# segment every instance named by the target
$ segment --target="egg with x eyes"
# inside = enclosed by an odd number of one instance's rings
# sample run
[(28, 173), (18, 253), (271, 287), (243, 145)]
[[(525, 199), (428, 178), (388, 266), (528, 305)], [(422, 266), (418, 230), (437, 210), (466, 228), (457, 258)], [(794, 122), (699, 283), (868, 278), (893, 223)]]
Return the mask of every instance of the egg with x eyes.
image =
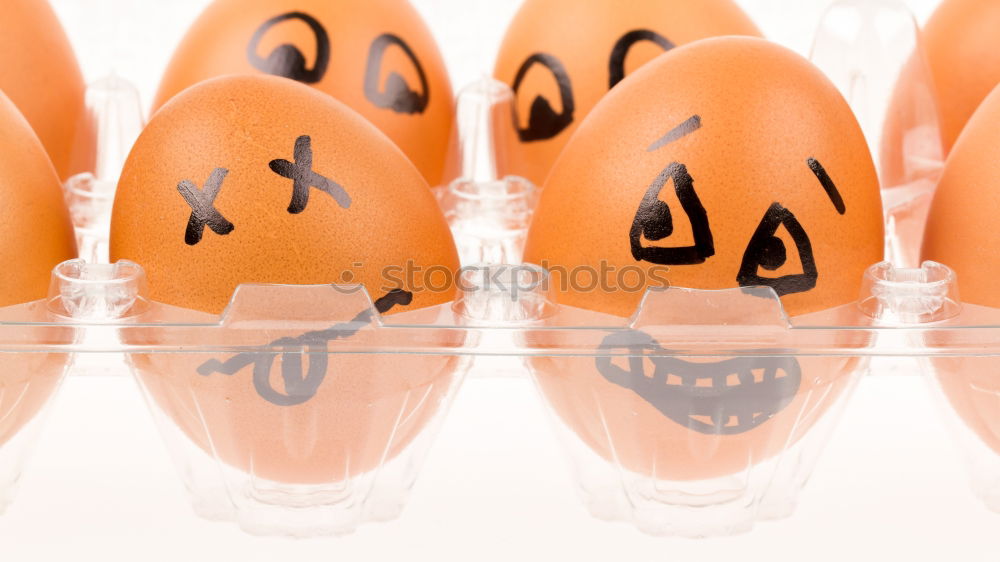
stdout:
[[(680, 47), (635, 72), (598, 104), (569, 142), (547, 180), (527, 240), (524, 259), (550, 270), (554, 297), (572, 313), (603, 325), (617, 325), (636, 315), (648, 288), (665, 286), (709, 290), (755, 287), (749, 313), (731, 312), (735, 323), (757, 317), (765, 295), (777, 295), (790, 317), (836, 310), (857, 300), (865, 269), (883, 259), (883, 223), (879, 181), (865, 138), (848, 104), (829, 80), (809, 62), (783, 47), (754, 38), (715, 38)], [(740, 357), (682, 359), (668, 356), (672, 343), (637, 330), (611, 335), (600, 347), (614, 358), (533, 358), (530, 362), (542, 389), (562, 419), (595, 451), (631, 470), (669, 480), (697, 480), (734, 474), (796, 442), (846, 389), (855, 360), (834, 358)], [(645, 310), (655, 324), (658, 310)]]
[(558, 155), (580, 123), (605, 94), (631, 72), (677, 46), (708, 37), (727, 35), (760, 36), (760, 31), (733, 0), (588, 0), (527, 0), (521, 7), (507, 31), (498, 55), (494, 76), (514, 89), (515, 101), (513, 119), (499, 121), (495, 128), (499, 165), (501, 173), (522, 176), (541, 186)]
[[(216, 325), (240, 284), (315, 286), (311, 287), (243, 287), (257, 295), (228, 307), (229, 319), (252, 305), (249, 321), (270, 325), (270, 329), (224, 332), (243, 339), (241, 347), (267, 346), (280, 339), (284, 351), (300, 342), (301, 348), (257, 364), (255, 354), (199, 353), (133, 354), (130, 359), (149, 394), (193, 442), (228, 463), (266, 479), (295, 483), (333, 482), (371, 470), (406, 447), (438, 410), (456, 371), (457, 357), (400, 358), (361, 354), (328, 356), (320, 349), (365, 337), (375, 316), (434, 314), (436, 306), (454, 301), (454, 287), (440, 280), (453, 278), (460, 264), (450, 230), (425, 180), (399, 149), (363, 117), (329, 96), (293, 81), (271, 76), (229, 76), (206, 81), (180, 94), (158, 112), (137, 141), (122, 172), (113, 209), (110, 246), (111, 259), (139, 262), (146, 271), (149, 297), (189, 322)], [(156, 331), (130, 335), (130, 345), (158, 345)], [(364, 285), (372, 300), (365, 299), (334, 285)], [(319, 316), (322, 329), (300, 329), (301, 321)], [(282, 291), (320, 296), (302, 303)], [(435, 345), (459, 345), (446, 337)]]
[(231, 74), (267, 74), (294, 80), (327, 93), (363, 115), (396, 143), (418, 168), (432, 186), (448, 180), (449, 166), (453, 166), (451, 137), (454, 109), (453, 94), (445, 64), (433, 37), (417, 11), (407, 0), (296, 0), (216, 0), (207, 7), (182, 40), (163, 77), (153, 107), (158, 108), (186, 88), (210, 78)]

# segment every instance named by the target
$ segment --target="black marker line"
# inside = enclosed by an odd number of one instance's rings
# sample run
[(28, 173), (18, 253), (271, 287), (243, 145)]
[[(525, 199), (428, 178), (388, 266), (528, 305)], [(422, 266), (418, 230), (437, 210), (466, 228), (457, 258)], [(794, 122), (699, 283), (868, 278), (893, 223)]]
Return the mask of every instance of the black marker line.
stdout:
[(813, 158), (809, 158), (807, 162), (810, 168), (819, 180), (838, 212), (843, 216), (846, 212), (846, 205), (838, 189), (835, 184), (819, 161)]
[[(331, 48), (329, 35), (320, 22), (308, 14), (301, 12), (290, 12), (270, 19), (259, 27), (247, 48), (247, 58), (251, 65), (262, 72), (295, 80), (303, 83), (312, 84), (320, 82), (326, 74), (330, 60)], [(264, 59), (258, 53), (258, 47), (269, 30), (282, 22), (293, 19), (302, 21), (310, 27), (315, 37), (317, 51), (313, 69), (306, 68), (306, 59), (300, 50), (293, 45), (283, 44), (277, 48)]]
[(529, 57), (519, 69), (513, 82), (512, 89), (516, 98), (520, 99), (522, 84), (530, 69), (537, 64), (546, 68), (556, 80), (560, 93), (561, 113), (556, 113), (549, 100), (540, 95), (536, 96), (531, 105), (527, 129), (520, 127), (520, 116), (518, 115), (517, 104), (514, 104), (513, 115), (519, 138), (524, 143), (547, 140), (556, 137), (574, 122), (575, 102), (572, 83), (567, 70), (560, 60), (554, 56), (546, 53), (536, 53)]
[[(389, 109), (397, 113), (411, 115), (424, 113), (429, 105), (430, 97), (430, 85), (425, 71), (415, 52), (403, 39), (395, 35), (387, 33), (376, 38), (370, 47), (364, 83), (364, 91), (367, 99), (380, 108)], [(403, 77), (398, 72), (392, 72), (388, 77), (383, 88), (379, 85), (383, 65), (387, 49), (393, 45), (398, 46), (410, 60), (418, 75), (421, 91), (417, 92), (410, 88)]]
[(223, 168), (216, 168), (206, 183), (204, 189), (199, 189), (191, 180), (183, 180), (178, 184), (177, 189), (192, 210), (188, 223), (185, 235), (185, 243), (190, 246), (196, 246), (202, 239), (206, 224), (214, 232), (222, 237), (229, 234), (236, 228), (215, 208), (215, 201), (230, 170)]
[(346, 209), (350, 208), (352, 201), (351, 197), (341, 185), (313, 171), (313, 154), (310, 136), (302, 135), (296, 140), (294, 151), (295, 163), (282, 159), (272, 160), (269, 165), (270, 169), (275, 173), (285, 178), (293, 180), (293, 196), (287, 212), (293, 214), (299, 214), (305, 211), (309, 201), (311, 187), (315, 188), (333, 197), (340, 207)]
[(700, 129), (703, 124), (699, 115), (695, 115), (690, 118), (670, 131), (660, 139), (651, 145), (646, 152), (653, 152), (690, 134)]
[(672, 50), (676, 45), (665, 37), (654, 31), (646, 29), (637, 29), (627, 33), (618, 40), (613, 48), (609, 63), (609, 89), (613, 88), (625, 78), (626, 74), (625, 65), (627, 57), (633, 46), (640, 42), (651, 42), (663, 48), (664, 52)]
[[(307, 402), (315, 396), (326, 377), (329, 358), (327, 343), (353, 336), (373, 321), (372, 310), (365, 310), (349, 322), (336, 325), (326, 330), (308, 332), (296, 338), (284, 338), (273, 341), (267, 347), (288, 349), (286, 353), (270, 352), (247, 352), (238, 354), (224, 362), (214, 359), (208, 360), (196, 369), (199, 374), (206, 377), (216, 374), (232, 376), (253, 364), (253, 384), (258, 394), (267, 401), (279, 406), (296, 406)], [(413, 293), (398, 288), (374, 302), (374, 308), (382, 315), (397, 306), (409, 306), (413, 300)], [(271, 384), (271, 373), (274, 361), (280, 354), (282, 358), (282, 374), (285, 392), (278, 392)], [(310, 364), (307, 372), (303, 373), (302, 362), (303, 348), (307, 348), (310, 355)]]

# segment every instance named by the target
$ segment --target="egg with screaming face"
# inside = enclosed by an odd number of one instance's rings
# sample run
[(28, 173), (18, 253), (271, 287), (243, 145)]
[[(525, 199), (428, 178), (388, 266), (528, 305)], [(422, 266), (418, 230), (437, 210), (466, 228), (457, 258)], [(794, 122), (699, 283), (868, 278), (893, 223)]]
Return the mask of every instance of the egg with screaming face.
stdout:
[(446, 180), (453, 115), (453, 95), (444, 62), (431, 33), (413, 6), (406, 0), (372, 0), (361, 3), (348, 0), (214, 0), (196, 21), (177, 49), (161, 83), (153, 108), (158, 108), (182, 90), (203, 80), (229, 74), (269, 74), (301, 82), (337, 98), (373, 123), (405, 152), (432, 186)]
[(93, 163), (93, 137), (84, 117), (84, 80), (69, 41), (49, 3), (45, 0), (5, 0), (3, 7), (3, 15), (0, 19), (0, 87), (21, 111), (41, 140), (61, 179), (66, 179), (74, 174), (89, 171)]
[[(525, 260), (549, 268), (561, 304), (621, 318), (634, 316), (647, 287), (661, 284), (694, 289), (724, 289), (753, 286), (773, 289), (791, 317), (824, 311), (856, 301), (865, 269), (882, 260), (883, 224), (878, 177), (862, 132), (849, 106), (828, 79), (807, 61), (783, 47), (753, 38), (716, 38), (681, 47), (642, 68), (612, 91), (581, 125), (548, 177), (526, 244)], [(775, 455), (775, 445), (810, 425), (798, 423), (822, 412), (836, 392), (818, 392), (823, 387), (843, 389), (849, 364), (835, 360), (774, 358), (756, 366), (721, 362), (718, 369), (737, 369), (732, 373), (711, 373), (711, 366), (683, 363), (657, 364), (657, 375), (595, 368), (592, 359), (569, 369), (542, 358), (533, 363), (548, 394), (566, 420), (577, 420), (573, 429), (602, 454), (616, 457), (634, 471), (657, 470), (674, 480), (727, 475), (746, 467), (738, 463)], [(700, 388), (702, 378), (723, 374), (739, 377), (735, 386)], [(752, 382), (764, 400), (748, 404), (738, 386)], [(619, 272), (631, 270), (646, 282), (619, 287)], [(606, 444), (604, 422), (620, 434), (620, 443)], [(593, 396), (601, 396), (603, 416), (579, 414), (594, 409)], [(650, 340), (638, 347), (645, 350), (669, 348), (669, 343)], [(696, 394), (717, 392), (707, 411)], [(578, 280), (599, 275), (597, 287)], [(639, 383), (651, 380), (665, 383), (653, 389)], [(559, 372), (587, 373), (591, 376), (561, 377)], [(670, 384), (668, 373), (688, 382)]]
[(504, 121), (497, 124), (495, 134), (501, 173), (523, 176), (541, 186), (553, 163), (579, 124), (606, 93), (632, 71), (676, 46), (709, 37), (727, 35), (761, 36), (759, 30), (745, 13), (731, 0), (596, 0), (585, 2), (573, 0), (526, 0), (506, 32), (493, 75), (513, 88), (515, 96), (514, 123)]
[[(0, 308), (37, 301), (47, 296), (53, 268), (62, 262), (76, 257), (76, 245), (72, 224), (64, 203), (59, 179), (42, 145), (28, 123), (7, 96), (0, 92), (0, 166), (0, 189), (4, 203), (0, 208), (0, 231), (2, 235), (0, 246), (0, 261), (6, 265), (0, 272)], [(6, 442), (37, 414), (56, 388), (67, 359), (63, 354), (37, 353), (9, 353), (0, 355), (0, 447)]]
[[(346, 283), (365, 285), (383, 315), (418, 311), (454, 300), (453, 292), (435, 290), (389, 277), (391, 270), (456, 272), (460, 265), (450, 231), (424, 179), (396, 146), (361, 116), (326, 94), (289, 80), (266, 76), (233, 76), (207, 81), (177, 96), (154, 116), (134, 147), (121, 176), (112, 216), (111, 257), (136, 261), (147, 270), (149, 294), (154, 301), (218, 316), (240, 283), (323, 285)], [(382, 356), (311, 357), (310, 373), (319, 368), (318, 386), (304, 390), (276, 374), (304, 363), (300, 353), (292, 353), (272, 377), (261, 380), (253, 368), (254, 383), (216, 366), (240, 360), (222, 356), (208, 363), (205, 354), (136, 356), (132, 359), (154, 399), (194, 441), (227, 462), (272, 480), (302, 483), (330, 482), (371, 469), (406, 446), (435, 412), (454, 370), (450, 358), (417, 358), (404, 371)], [(270, 306), (296, 319), (314, 316), (309, 309), (288, 310), (277, 301)], [(302, 340), (303, 334), (274, 329), (258, 345), (267, 345), (277, 336)], [(346, 313), (346, 320), (370, 318), (365, 307)], [(359, 306), (340, 294), (347, 307)]]
[[(995, 228), (995, 210), (1000, 202), (1000, 135), (1000, 86), (985, 100), (968, 123), (951, 152), (932, 204), (926, 230), (922, 255), (924, 259), (946, 264), (955, 271), (961, 297), (965, 304), (961, 322), (972, 325), (993, 325), (996, 321), (996, 309), (1000, 307), (1000, 296), (996, 289), (996, 274), (1000, 269), (1000, 235)], [(1000, 454), (1000, 386), (995, 375), (999, 364), (996, 357), (934, 358), (940, 385), (957, 413), (991, 449)]]

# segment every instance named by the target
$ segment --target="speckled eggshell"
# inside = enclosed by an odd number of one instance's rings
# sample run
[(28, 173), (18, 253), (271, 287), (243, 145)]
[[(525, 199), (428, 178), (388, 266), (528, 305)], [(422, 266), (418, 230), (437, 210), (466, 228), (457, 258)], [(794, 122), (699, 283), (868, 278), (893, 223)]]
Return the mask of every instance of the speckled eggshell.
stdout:
[[(965, 307), (959, 320), (964, 324), (989, 325), (996, 323), (996, 308), (1000, 308), (1000, 294), (997, 290), (997, 277), (1000, 270), (1000, 235), (997, 231), (995, 211), (1000, 203), (1000, 127), (1000, 86), (984, 101), (960, 135), (950, 155), (932, 204), (921, 258), (947, 264), (956, 272), (960, 295)], [(994, 356), (944, 358), (934, 359), (940, 386), (957, 413), (990, 448), (1000, 454), (1000, 385), (995, 375), (1000, 365)]]
[[(665, 285), (696, 289), (728, 289), (751, 285), (773, 287), (791, 317), (833, 310), (856, 301), (865, 269), (882, 260), (883, 222), (878, 178), (862, 132), (847, 103), (823, 74), (806, 60), (781, 46), (754, 38), (714, 38), (678, 48), (632, 74), (594, 109), (568, 144), (547, 181), (527, 241), (525, 260), (549, 268), (560, 303), (590, 314), (633, 317), (648, 286)], [(832, 358), (757, 358), (753, 366), (734, 366), (727, 357), (612, 362), (605, 366), (591, 358), (539, 358), (530, 360), (540, 386), (561, 419), (595, 452), (625, 469), (664, 480), (700, 480), (738, 474), (800, 440), (848, 388), (856, 360)], [(598, 289), (588, 289), (595, 273), (607, 280)], [(653, 339), (651, 345), (670, 350), (675, 343)], [(619, 285), (618, 272), (629, 270), (627, 287)]]
[[(578, 126), (614, 83), (670, 48), (708, 37), (727, 35), (760, 36), (760, 31), (733, 0), (588, 0), (526, 0), (508, 29), (497, 59), (494, 76), (516, 90), (516, 104), (513, 123), (499, 122), (496, 129), (501, 172), (526, 177), (541, 186), (558, 155)], [(535, 106), (541, 108), (546, 104), (557, 117), (546, 119), (540, 111), (533, 125), (531, 116)]]
[(59, 179), (38, 138), (11, 100), (0, 92), (0, 196), (0, 223), (4, 239), (0, 246), (0, 263), (6, 264), (0, 271), (0, 307), (29, 302), (47, 297), (52, 269), (62, 262), (77, 257), (74, 231), (64, 201)]
[[(68, 212), (64, 204), (59, 179), (44, 149), (28, 123), (11, 101), (0, 91), (0, 170), (0, 231), (2, 235), (0, 256), (0, 308), (38, 301), (47, 297), (52, 269), (62, 262), (76, 257), (76, 243)], [(7, 354), (0, 356), (0, 447), (37, 415), (57, 387), (68, 358), (65, 354)], [(36, 312), (39, 321), (45, 320), (43, 303), (40, 312)], [(38, 311), (39, 302), (28, 306)]]
[(65, 179), (74, 174), (89, 171), (92, 166), (94, 138), (84, 119), (84, 80), (70, 43), (55, 14), (47, 0), (5, 0), (0, 25), (0, 90), (7, 94), (24, 115), (40, 139), (53, 163), (60, 178)]
[(153, 108), (158, 108), (187, 87), (210, 78), (228, 74), (271, 74), (297, 80), (337, 98), (372, 122), (402, 149), (433, 186), (452, 178), (443, 177), (449, 156), (454, 108), (453, 92), (445, 65), (431, 32), (408, 0), (295, 0), (215, 0), (197, 20), (178, 47), (163, 78)]
[(1000, 51), (997, 47), (996, 31), (1000, 26), (1000, 4), (992, 0), (944, 0), (926, 24), (923, 35), (924, 43), (939, 101), (942, 135), (946, 153), (950, 151), (968, 121), (982, 102), (1000, 81)]
[[(401, 303), (385, 313), (435, 314), (434, 306), (454, 300), (453, 289), (438, 291), (395, 281), (382, 275), (391, 267), (408, 265), (454, 273), (460, 265), (450, 231), (424, 179), (394, 144), (361, 116), (325, 94), (289, 80), (265, 76), (232, 76), (207, 81), (177, 96), (155, 115), (130, 155), (118, 189), (112, 221), (111, 253), (114, 260), (129, 259), (145, 266), (152, 300), (206, 313), (192, 317), (211, 322), (226, 305), (238, 283), (313, 285), (350, 282), (364, 284), (374, 300), (397, 288), (413, 292), (412, 303)], [(447, 357), (400, 358), (367, 354), (326, 356), (325, 377), (313, 397), (282, 404), (260, 392), (253, 367), (231, 375), (202, 373), (206, 360), (231, 360), (231, 353), (134, 354), (130, 359), (154, 401), (198, 445), (226, 463), (269, 480), (292, 483), (329, 483), (369, 471), (395, 456), (415, 439), (437, 412), (455, 377), (458, 360)], [(188, 179), (204, 194), (208, 178), (221, 168), (227, 171), (212, 205), (233, 228), (205, 227), (198, 242), (188, 237), (192, 209), (177, 186)], [(292, 214), (293, 180), (277, 173), (276, 159), (306, 165), (305, 135), (312, 153), (312, 171), (339, 185), (350, 199), (349, 207), (336, 188), (310, 188), (305, 208)], [(263, 303), (284, 315), (243, 319), (273, 323), (252, 345), (265, 345), (276, 339), (301, 337), (302, 330), (282, 329), (280, 318), (310, 318), (308, 307)], [(274, 360), (269, 383), (277, 394), (293, 392), (282, 384), (282, 361), (320, 361), (296, 353)], [(351, 319), (369, 309), (346, 294), (336, 319)], [(147, 333), (136, 345), (157, 344)], [(303, 185), (321, 182), (315, 176)], [(443, 340), (441, 346), (461, 345)]]
[(948, 265), (957, 272), (963, 302), (1000, 309), (1000, 294), (997, 290), (997, 275), (1000, 270), (1000, 233), (994, 227), (997, 207), (1000, 203), (1000, 126), (1000, 88), (997, 88), (983, 103), (959, 138), (950, 155), (933, 201), (923, 245), (923, 259), (936, 261)]

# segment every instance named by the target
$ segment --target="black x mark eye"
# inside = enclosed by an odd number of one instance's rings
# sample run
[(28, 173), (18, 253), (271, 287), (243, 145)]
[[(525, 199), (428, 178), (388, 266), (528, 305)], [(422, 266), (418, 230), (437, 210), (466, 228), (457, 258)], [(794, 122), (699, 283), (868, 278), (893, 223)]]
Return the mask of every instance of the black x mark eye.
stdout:
[(557, 113), (549, 100), (540, 95), (536, 96), (531, 105), (527, 128), (521, 128), (516, 103), (514, 119), (521, 142), (541, 141), (554, 138), (574, 122), (575, 103), (571, 81), (563, 64), (554, 56), (543, 53), (537, 53), (528, 58), (519, 69), (513, 84), (514, 97), (519, 97), (522, 84), (530, 69), (537, 64), (547, 68), (556, 81), (560, 92), (561, 113)]
[[(739, 286), (771, 286), (779, 296), (805, 292), (815, 288), (818, 280), (818, 272), (809, 236), (793, 213), (778, 203), (773, 203), (765, 215), (753, 236), (746, 250), (737, 278)], [(788, 261), (787, 249), (784, 242), (775, 235), (782, 226), (787, 231), (796, 246), (803, 272), (774, 278), (760, 276), (760, 268), (769, 271), (776, 271), (785, 265)]]
[[(428, 106), (430, 97), (430, 88), (424, 68), (409, 45), (398, 36), (386, 33), (376, 38), (370, 48), (364, 85), (366, 97), (378, 107), (391, 110), (403, 114), (422, 114)], [(399, 46), (412, 63), (418, 74), (420, 82), (420, 92), (413, 91), (399, 72), (392, 72), (386, 80), (383, 87), (380, 83), (387, 48), (394, 45)]]
[(625, 64), (629, 53), (636, 44), (642, 42), (651, 42), (661, 47), (666, 51), (673, 49), (676, 45), (665, 37), (651, 30), (640, 29), (628, 32), (620, 38), (613, 48), (609, 63), (609, 73), (610, 79), (609, 88), (613, 88), (625, 78), (626, 74)]
[(236, 227), (229, 221), (215, 208), (214, 204), (229, 170), (222, 168), (216, 168), (206, 183), (204, 189), (200, 189), (192, 182), (188, 180), (181, 181), (176, 187), (192, 210), (185, 233), (185, 241), (187, 245), (192, 246), (197, 245), (202, 239), (205, 226), (209, 227), (212, 231), (221, 236), (229, 235)]
[(315, 188), (333, 197), (342, 208), (349, 208), (351, 204), (351, 197), (341, 185), (313, 171), (313, 154), (310, 136), (300, 136), (296, 141), (294, 149), (294, 163), (283, 159), (272, 160), (269, 165), (272, 171), (281, 176), (293, 180), (293, 197), (287, 212), (294, 214), (299, 214), (305, 211), (309, 201), (311, 188)]
[[(644, 261), (661, 265), (690, 265), (703, 263), (715, 253), (713, 237), (707, 214), (694, 188), (694, 181), (684, 165), (675, 162), (669, 165), (657, 178), (647, 191), (635, 216), (630, 234), (630, 240), (633, 257), (638, 261)], [(643, 244), (643, 239), (652, 242), (660, 242), (672, 236), (675, 230), (673, 216), (667, 203), (660, 199), (661, 193), (671, 181), (677, 197), (691, 224), (694, 241), (693, 245), (682, 247), (648, 247)]]
[[(320, 82), (326, 73), (330, 59), (330, 42), (328, 34), (320, 22), (311, 16), (302, 12), (290, 12), (273, 18), (264, 23), (255, 33), (247, 49), (247, 54), (250, 64), (262, 72), (310, 84)], [(312, 69), (306, 68), (306, 58), (300, 49), (290, 44), (282, 44), (271, 52), (266, 58), (262, 58), (258, 52), (260, 44), (270, 29), (279, 24), (289, 20), (299, 20), (307, 24), (313, 31), (316, 41), (316, 58)]]

